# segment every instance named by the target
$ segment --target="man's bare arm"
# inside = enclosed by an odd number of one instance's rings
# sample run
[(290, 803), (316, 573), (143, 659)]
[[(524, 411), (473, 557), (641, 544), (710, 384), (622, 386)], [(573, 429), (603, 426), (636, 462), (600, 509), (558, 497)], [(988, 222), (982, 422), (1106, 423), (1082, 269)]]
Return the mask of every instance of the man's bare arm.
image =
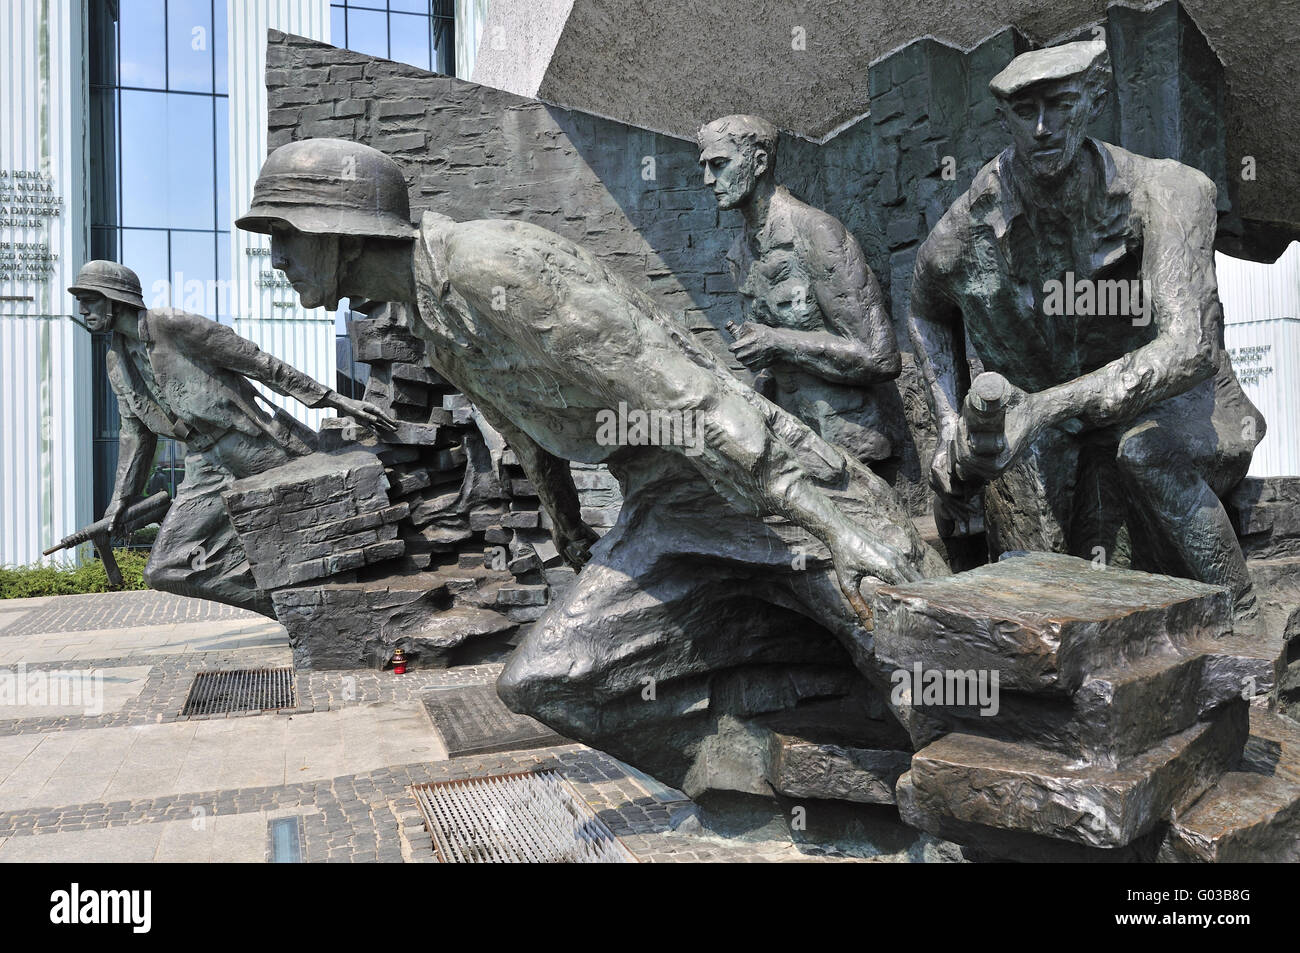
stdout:
[(968, 376), (964, 346), (961, 312), (942, 290), (943, 277), (940, 272), (942, 257), (952, 252), (943, 246), (949, 239), (940, 230), (945, 226), (941, 222), (935, 233), (927, 240), (918, 253), (911, 289), (911, 306), (908, 321), (909, 335), (918, 369), (926, 385), (931, 412), (942, 442), (955, 436)]
[(827, 222), (815, 227), (808, 237), (807, 262), (812, 279), (810, 292), (820, 308), (831, 331), (813, 332), (779, 329), (778, 336), (791, 342), (787, 352), (791, 363), (832, 382), (862, 386), (896, 378), (901, 370), (901, 359), (895, 334), (878, 281), (868, 265), (856, 240), (840, 224)]
[(878, 283), (854, 238), (836, 221), (816, 222), (800, 244), (811, 287), (804, 289), (808, 301), (820, 309), (830, 330), (808, 331), (748, 324), (739, 329), (733, 350), (747, 366), (766, 366), (774, 362), (793, 366), (833, 383), (862, 386), (896, 378), (901, 371), (901, 360), (892, 324)]

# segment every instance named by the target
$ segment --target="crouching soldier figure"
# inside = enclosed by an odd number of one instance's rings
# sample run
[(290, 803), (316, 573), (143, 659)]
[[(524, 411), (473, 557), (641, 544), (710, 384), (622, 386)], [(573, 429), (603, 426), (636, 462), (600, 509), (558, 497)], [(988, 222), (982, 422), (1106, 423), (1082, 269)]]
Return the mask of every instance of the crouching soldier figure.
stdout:
[(105, 512), (115, 536), (127, 505), (144, 490), (159, 435), (181, 441), (186, 447), (184, 480), (158, 534), (145, 570), (145, 582), (159, 590), (226, 603), (275, 617), (270, 597), (256, 587), (242, 547), (227, 514), (220, 492), (234, 480), (259, 473), (314, 450), (316, 433), (277, 407), (272, 415), (261, 407), (251, 378), (312, 408), (328, 406), (367, 423), (388, 426), (389, 418), (372, 405), (346, 398), (256, 347), (227, 327), (197, 314), (171, 309), (146, 309), (137, 275), (131, 269), (110, 261), (88, 261), (70, 290), (92, 332), (112, 331), (112, 342), (106, 359), (109, 381), (118, 399), (121, 422), (118, 465), (113, 493)]
[[(880, 582), (943, 574), (943, 561), (924, 544), (886, 482), (742, 382), (649, 298), (573, 242), (528, 222), (487, 220), (460, 222), (429, 212), (413, 227), (404, 177), (397, 163), (370, 147), (338, 140), (305, 140), (280, 147), (266, 160), (240, 228), (270, 234), (273, 265), (284, 272), (306, 307), (330, 306), (342, 296), (415, 303), (428, 362), (470, 399), (515, 451), (551, 518), (557, 549), (583, 568), (576, 581), (529, 631), (498, 681), (498, 692), (512, 709), (532, 714), (563, 733), (633, 757), (659, 777), (681, 779), (686, 760), (702, 758), (699, 740), (721, 724), (719, 710), (684, 700), (708, 689), (710, 675), (740, 666), (807, 663), (815, 652), (845, 650), (870, 668), (867, 592)], [(609, 464), (625, 495), (618, 524), (598, 541), (582, 519), (569, 461)], [(691, 422), (677, 437), (652, 444), (604, 440), (602, 424), (615, 407)], [(643, 678), (654, 679), (659, 698), (676, 697), (694, 714), (683, 722), (677, 706), (644, 704)]]

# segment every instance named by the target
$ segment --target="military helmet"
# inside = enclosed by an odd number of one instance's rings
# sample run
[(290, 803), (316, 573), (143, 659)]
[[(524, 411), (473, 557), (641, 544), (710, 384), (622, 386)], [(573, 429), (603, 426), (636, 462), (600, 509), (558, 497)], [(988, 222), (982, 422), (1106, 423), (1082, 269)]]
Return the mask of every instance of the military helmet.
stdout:
[(72, 295), (79, 296), (91, 293), (98, 293), (111, 300), (143, 310), (147, 307), (142, 297), (142, 287), (139, 279), (134, 271), (118, 263), (105, 260), (93, 260), (88, 262), (79, 270), (75, 284), (67, 289)]
[(273, 224), (282, 222), (304, 233), (347, 235), (400, 239), (413, 237), (407, 186), (400, 168), (395, 161), (374, 148), (350, 141), (335, 139), (307, 139), (280, 146), (267, 158), (256, 181), (250, 210), (235, 223), (247, 231), (269, 234)]

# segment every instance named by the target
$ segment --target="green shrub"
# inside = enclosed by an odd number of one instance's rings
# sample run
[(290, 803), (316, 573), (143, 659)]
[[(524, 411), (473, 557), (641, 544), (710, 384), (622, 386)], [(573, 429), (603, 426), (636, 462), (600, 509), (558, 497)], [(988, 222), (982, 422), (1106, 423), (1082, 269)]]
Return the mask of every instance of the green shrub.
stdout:
[[(16, 567), (0, 567), (0, 599), (5, 599), (106, 592), (109, 588), (106, 572), (99, 558), (92, 558), (75, 567), (40, 565)], [(148, 552), (115, 549), (115, 556), (123, 577), (125, 590), (139, 590), (148, 588), (143, 581), (143, 570), (148, 558)]]

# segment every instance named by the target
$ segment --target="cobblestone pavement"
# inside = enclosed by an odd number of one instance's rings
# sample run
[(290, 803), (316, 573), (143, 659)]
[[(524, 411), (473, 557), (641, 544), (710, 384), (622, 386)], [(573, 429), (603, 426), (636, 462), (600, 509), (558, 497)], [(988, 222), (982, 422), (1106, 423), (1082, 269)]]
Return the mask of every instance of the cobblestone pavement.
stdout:
[(218, 603), (146, 590), (115, 593), (63, 596), (43, 599), (0, 602), (0, 613), (6, 614), (32, 604), (26, 612), (0, 629), (1, 637), (47, 633), (63, 633), (104, 629), (119, 629), (168, 623), (234, 619), (259, 620), (265, 618), (255, 613)]
[[(739, 843), (703, 835), (672, 832), (669, 817), (692, 806), (679, 793), (640, 780), (609, 756), (577, 744), (451, 759), (419, 702), (430, 688), (492, 682), (500, 665), (409, 672), (403, 676), (369, 670), (297, 673), (297, 707), (233, 719), (220, 756), (229, 760), (231, 749), (252, 760), (264, 755), (266, 731), (274, 720), (302, 719), (342, 735), (336, 761), (313, 765), (311, 780), (293, 781), (292, 764), (271, 763), (269, 773), (289, 783), (175, 792), (107, 801), (77, 799), (79, 762), (57, 763), (60, 751), (42, 767), (29, 752), (47, 737), (66, 732), (69, 750), (95, 756), (95, 739), (105, 738), (104, 758), (91, 761), (107, 780), (147, 768), (131, 758), (179, 759), (186, 753), (135, 739), (135, 747), (107, 741), (127, 732), (175, 731), (148, 727), (187, 721), (180, 713), (196, 672), (207, 670), (288, 666), (292, 660), (287, 645), (79, 659), (27, 665), (25, 673), (97, 671), (109, 678), (115, 669), (149, 672), (134, 695), (106, 713), (7, 718), (0, 696), (0, 795), (16, 783), (38, 791), (46, 803), (0, 811), (0, 861), (52, 858), (89, 860), (269, 860), (270, 839), (262, 834), (274, 818), (298, 816), (304, 862), (397, 862), (435, 859), (409, 785), (551, 767), (562, 773), (622, 841), (643, 861), (773, 861), (834, 859), (788, 842)], [(154, 593), (119, 593), (43, 600), (15, 619), (9, 607), (0, 602), (0, 646), (10, 637), (179, 623), (246, 626), (250, 613)], [(343, 754), (395, 730), (395, 718), (405, 718), (400, 731), (427, 735), (427, 749), (443, 753), (360, 773), (343, 769), (357, 759)], [(67, 777), (67, 803), (48, 803), (60, 777)], [(16, 665), (0, 666), (0, 684), (21, 674)], [(907, 860), (916, 850), (876, 859)], [(54, 774), (22, 779), (39, 768)]]

